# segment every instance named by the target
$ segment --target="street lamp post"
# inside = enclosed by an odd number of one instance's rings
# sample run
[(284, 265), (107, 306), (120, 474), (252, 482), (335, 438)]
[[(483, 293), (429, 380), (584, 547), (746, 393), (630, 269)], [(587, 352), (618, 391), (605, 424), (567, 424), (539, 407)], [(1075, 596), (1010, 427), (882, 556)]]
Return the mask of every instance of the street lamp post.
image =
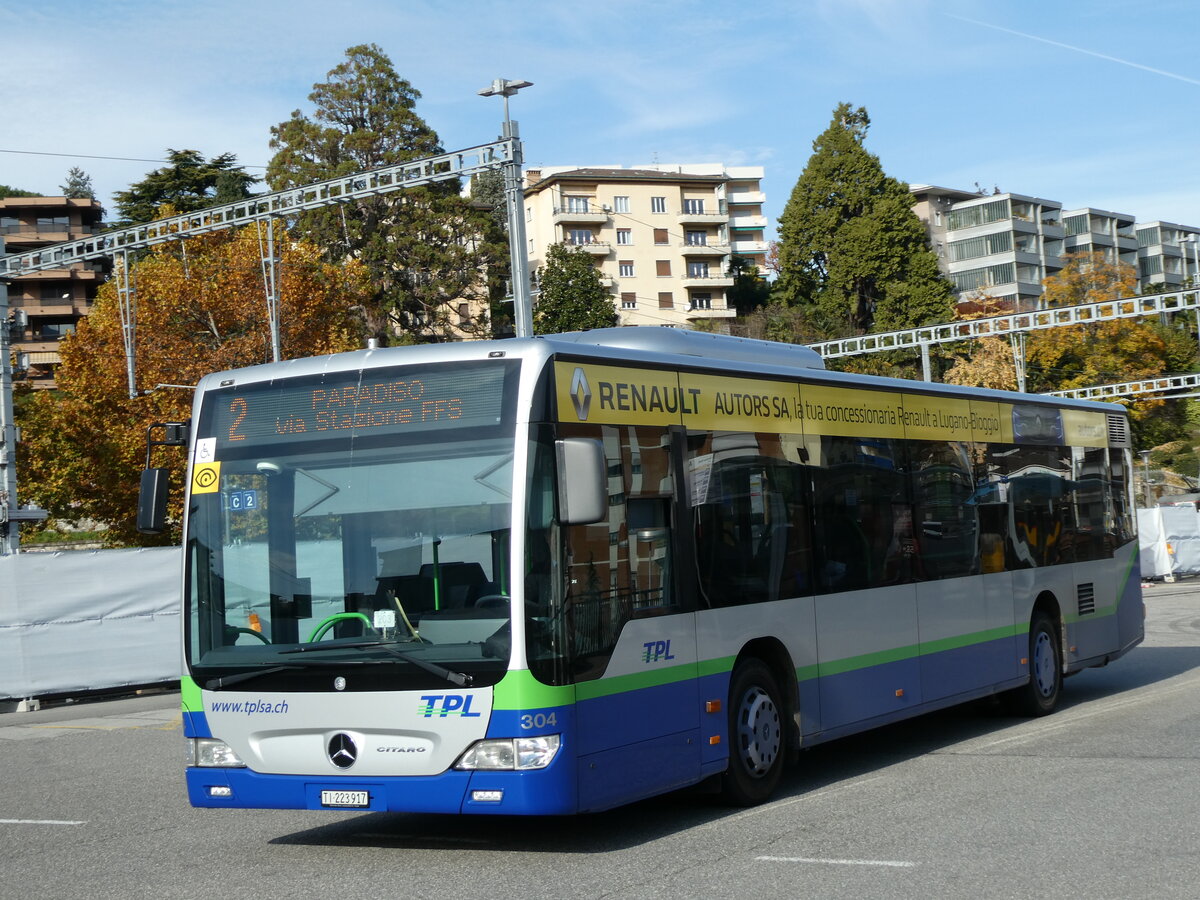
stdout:
[(508, 224), (514, 308), (514, 325), (516, 337), (531, 337), (533, 333), (529, 268), (523, 214), (523, 194), (521, 184), (523, 153), (519, 135), (518, 123), (509, 118), (509, 97), (533, 83), (528, 81), (498, 78), (487, 88), (477, 91), (480, 96), (502, 96), (504, 104), (504, 119), (502, 137), (512, 141), (512, 153), (503, 167)]
[(1143, 450), (1138, 452), (1143, 462), (1144, 474), (1144, 484), (1145, 508), (1152, 508), (1151, 499), (1151, 488), (1149, 462), (1151, 451), (1147, 450)]

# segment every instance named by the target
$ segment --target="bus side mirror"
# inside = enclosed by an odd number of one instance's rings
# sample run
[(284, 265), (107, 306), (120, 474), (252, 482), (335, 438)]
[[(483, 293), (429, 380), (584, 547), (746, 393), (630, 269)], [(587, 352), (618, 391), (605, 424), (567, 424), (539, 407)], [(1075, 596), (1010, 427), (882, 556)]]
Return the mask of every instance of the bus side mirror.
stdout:
[(155, 535), (163, 533), (166, 527), (168, 496), (169, 470), (165, 468), (145, 468), (141, 474), (137, 518), (137, 530), (142, 533)]
[(559, 511), (559, 521), (565, 525), (591, 524), (607, 520), (608, 513), (607, 465), (601, 441), (584, 438), (567, 438), (556, 441), (556, 451)]

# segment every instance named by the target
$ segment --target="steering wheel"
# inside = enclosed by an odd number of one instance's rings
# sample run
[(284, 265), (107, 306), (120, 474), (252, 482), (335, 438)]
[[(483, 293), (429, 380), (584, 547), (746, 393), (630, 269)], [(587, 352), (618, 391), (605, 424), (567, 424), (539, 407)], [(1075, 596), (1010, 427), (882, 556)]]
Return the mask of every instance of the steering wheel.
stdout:
[(236, 636), (243, 634), (252, 635), (265, 644), (271, 644), (270, 640), (259, 631), (245, 627), (226, 625), (225, 630), (226, 635), (234, 635), (233, 641), (236, 641)]
[(317, 641), (338, 622), (352, 620), (361, 620), (367, 629), (373, 629), (373, 625), (370, 619), (364, 614), (360, 612), (343, 612), (331, 615), (320, 622), (314, 629), (306, 642), (311, 643)]
[(479, 597), (474, 604), (475, 608), (493, 609), (510, 606), (511, 598), (504, 595), (494, 594), (490, 594)]

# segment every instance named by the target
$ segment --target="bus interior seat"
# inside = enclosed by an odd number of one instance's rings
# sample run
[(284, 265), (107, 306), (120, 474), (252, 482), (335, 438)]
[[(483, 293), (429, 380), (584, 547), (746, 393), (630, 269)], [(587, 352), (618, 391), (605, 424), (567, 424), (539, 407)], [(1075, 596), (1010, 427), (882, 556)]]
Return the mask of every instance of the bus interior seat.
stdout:
[(427, 578), (419, 574), (398, 576), (384, 576), (377, 579), (376, 602), (383, 608), (394, 608), (388, 594), (394, 595), (402, 604), (407, 615), (414, 615), (434, 609), (434, 598), (432, 578)]
[[(454, 609), (469, 606), (468, 597), (473, 588), (479, 588), (488, 582), (481, 563), (476, 562), (450, 562), (439, 564), (440, 574), (440, 609)], [(429, 563), (421, 565), (420, 576), (428, 580), (432, 588), (434, 573), (434, 565)]]

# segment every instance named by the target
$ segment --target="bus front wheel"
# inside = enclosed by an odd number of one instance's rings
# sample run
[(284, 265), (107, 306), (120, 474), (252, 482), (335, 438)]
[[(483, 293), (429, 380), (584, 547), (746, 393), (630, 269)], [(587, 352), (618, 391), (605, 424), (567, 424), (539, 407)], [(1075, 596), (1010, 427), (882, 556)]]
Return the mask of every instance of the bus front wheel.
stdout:
[(750, 659), (736, 665), (731, 677), (728, 708), (730, 753), (728, 767), (722, 780), (722, 793), (728, 802), (742, 807), (762, 803), (773, 793), (781, 777), (785, 753), (781, 694), (774, 678), (767, 666), (757, 659)]
[(1006, 698), (1010, 710), (1016, 714), (1035, 717), (1050, 714), (1058, 707), (1061, 698), (1062, 680), (1061, 647), (1057, 629), (1051, 617), (1042, 611), (1032, 617), (1029, 633), (1029, 657), (1030, 678), (1027, 684), (1009, 692)]

